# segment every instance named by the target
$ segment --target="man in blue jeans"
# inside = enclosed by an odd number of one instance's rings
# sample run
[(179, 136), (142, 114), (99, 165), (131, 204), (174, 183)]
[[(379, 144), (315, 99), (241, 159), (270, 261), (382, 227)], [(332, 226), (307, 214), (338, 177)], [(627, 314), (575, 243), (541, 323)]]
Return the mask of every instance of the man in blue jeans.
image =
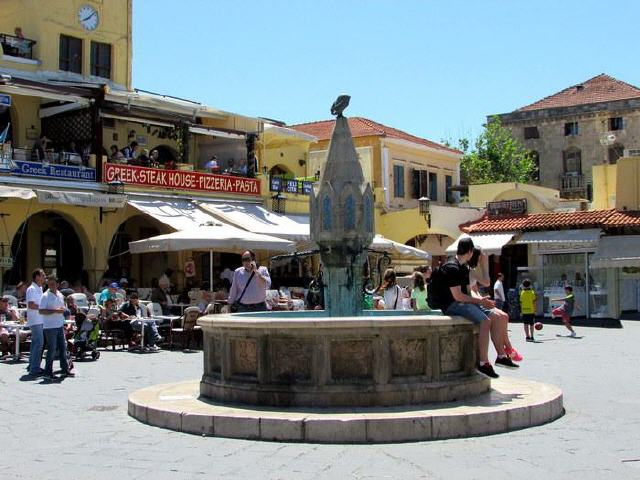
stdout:
[(62, 377), (71, 377), (76, 376), (70, 370), (70, 366), (67, 359), (66, 342), (64, 331), (64, 318), (65, 304), (63, 295), (57, 289), (57, 279), (51, 275), (47, 280), (48, 290), (41, 298), (39, 311), (43, 318), (43, 331), (48, 344), (46, 358), (44, 378), (51, 380), (55, 379), (53, 372), (53, 362), (57, 352), (59, 358)]
[[(444, 264), (441, 268), (443, 272), (447, 288), (443, 288), (442, 311), (447, 315), (463, 317), (480, 326), (478, 346), (478, 371), (492, 378), (499, 378), (488, 359), (488, 353), (491, 328), (490, 310), (495, 307), (495, 303), (487, 297), (472, 296), (470, 287), (469, 270), (467, 264), (473, 255), (474, 245), (470, 236), (459, 240), (455, 259)], [(503, 346), (499, 345), (495, 348), (499, 349), (497, 362), (505, 366), (516, 367), (505, 353)]]
[(30, 329), (31, 333), (31, 342), (29, 358), (28, 372), (30, 376), (36, 376), (41, 375), (45, 372), (40, 368), (44, 343), (42, 318), (39, 313), (40, 300), (43, 294), (42, 286), (45, 279), (44, 271), (40, 268), (36, 268), (32, 274), (32, 285), (26, 290), (27, 316), (27, 325)]

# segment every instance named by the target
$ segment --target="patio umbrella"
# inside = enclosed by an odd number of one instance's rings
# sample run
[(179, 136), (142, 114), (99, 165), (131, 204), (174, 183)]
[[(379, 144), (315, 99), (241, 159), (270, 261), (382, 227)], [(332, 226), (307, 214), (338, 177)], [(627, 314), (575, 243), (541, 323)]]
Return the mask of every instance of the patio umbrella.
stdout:
[(193, 228), (156, 236), (133, 242), (129, 242), (130, 253), (135, 254), (158, 252), (172, 252), (188, 250), (209, 251), (210, 255), (210, 279), (213, 279), (212, 271), (213, 267), (212, 257), (214, 251), (222, 252), (239, 253), (246, 250), (257, 250), (279, 252), (293, 251), (295, 246), (292, 242), (274, 237), (245, 231), (227, 224), (213, 223)]
[(389, 239), (381, 235), (376, 234), (370, 246), (370, 250), (382, 253), (385, 252), (397, 260), (429, 260), (432, 256), (425, 251)]

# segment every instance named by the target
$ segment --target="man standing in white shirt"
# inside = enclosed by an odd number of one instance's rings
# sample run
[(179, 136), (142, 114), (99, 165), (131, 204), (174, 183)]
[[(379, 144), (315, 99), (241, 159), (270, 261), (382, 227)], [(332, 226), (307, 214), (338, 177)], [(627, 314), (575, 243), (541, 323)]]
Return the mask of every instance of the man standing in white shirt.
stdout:
[(53, 372), (53, 361), (57, 353), (59, 357), (62, 377), (75, 376), (70, 370), (70, 366), (67, 359), (66, 342), (63, 326), (64, 326), (64, 316), (65, 304), (63, 295), (57, 289), (58, 284), (56, 277), (50, 276), (47, 280), (48, 290), (41, 298), (39, 311), (43, 319), (43, 330), (48, 346), (46, 357), (45, 370), (44, 377), (50, 380), (55, 379)]
[(27, 304), (27, 325), (30, 329), (31, 333), (31, 341), (28, 370), (29, 375), (36, 376), (43, 374), (45, 372), (40, 368), (44, 343), (43, 328), (43, 321), (39, 313), (40, 301), (43, 294), (42, 286), (45, 279), (44, 271), (40, 268), (36, 268), (32, 274), (32, 284), (27, 288), (25, 300)]
[(502, 273), (498, 273), (496, 283), (495, 281), (493, 289), (494, 291), (494, 300), (497, 308), (504, 311), (503, 308), (506, 300), (503, 285), (503, 277)]

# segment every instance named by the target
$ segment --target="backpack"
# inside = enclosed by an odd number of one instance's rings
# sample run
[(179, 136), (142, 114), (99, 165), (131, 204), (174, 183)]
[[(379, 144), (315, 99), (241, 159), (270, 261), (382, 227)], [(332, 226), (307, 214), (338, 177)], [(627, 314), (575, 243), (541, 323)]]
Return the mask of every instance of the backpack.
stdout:
[(448, 261), (438, 267), (433, 268), (429, 283), (427, 285), (427, 302), (430, 308), (434, 310), (441, 309), (445, 303), (447, 296), (447, 289), (449, 289), (446, 279), (446, 274), (444, 269), (445, 265), (454, 264), (454, 261)]

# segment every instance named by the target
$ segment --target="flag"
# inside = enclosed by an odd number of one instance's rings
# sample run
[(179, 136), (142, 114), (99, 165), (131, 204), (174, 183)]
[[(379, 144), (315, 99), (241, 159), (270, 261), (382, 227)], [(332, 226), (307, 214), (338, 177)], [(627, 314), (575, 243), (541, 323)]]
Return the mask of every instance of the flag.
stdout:
[(4, 144), (8, 135), (9, 130), (10, 126), (10, 123), (8, 123), (6, 127), (2, 133), (0, 133), (0, 144)]

